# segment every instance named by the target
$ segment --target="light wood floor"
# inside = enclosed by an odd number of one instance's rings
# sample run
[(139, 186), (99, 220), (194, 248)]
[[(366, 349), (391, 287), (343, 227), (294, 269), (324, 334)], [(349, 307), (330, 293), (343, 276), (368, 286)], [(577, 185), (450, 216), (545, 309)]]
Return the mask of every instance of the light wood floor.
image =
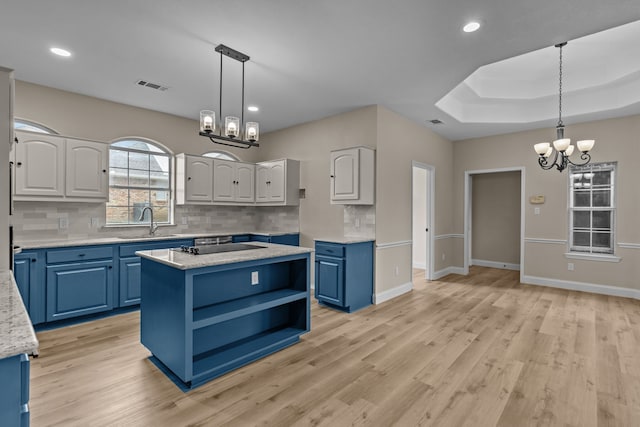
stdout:
[(149, 353), (139, 342), (139, 316), (136, 312), (38, 334), (41, 345), (39, 358), (32, 360), (31, 426), (217, 426), (221, 425), (324, 426), (360, 425), (509, 426), (640, 426), (640, 301), (518, 284), (518, 272), (475, 267), (468, 277), (453, 275), (429, 284), (418, 273), (415, 278), (415, 290), (389, 302), (348, 315), (312, 304), (312, 329), (300, 343), (184, 394), (147, 360)]

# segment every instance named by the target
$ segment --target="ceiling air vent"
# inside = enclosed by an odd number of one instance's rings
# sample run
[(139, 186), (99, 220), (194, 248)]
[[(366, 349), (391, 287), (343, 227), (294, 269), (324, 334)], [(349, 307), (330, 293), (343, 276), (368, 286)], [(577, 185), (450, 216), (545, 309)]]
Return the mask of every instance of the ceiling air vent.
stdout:
[(165, 91), (169, 88), (168, 87), (155, 83), (150, 82), (143, 80), (138, 80), (136, 83), (138, 84), (136, 85), (148, 87), (156, 90)]
[(430, 123), (434, 125), (444, 124), (443, 123), (441, 120), (437, 119), (433, 119), (428, 121), (430, 122)]

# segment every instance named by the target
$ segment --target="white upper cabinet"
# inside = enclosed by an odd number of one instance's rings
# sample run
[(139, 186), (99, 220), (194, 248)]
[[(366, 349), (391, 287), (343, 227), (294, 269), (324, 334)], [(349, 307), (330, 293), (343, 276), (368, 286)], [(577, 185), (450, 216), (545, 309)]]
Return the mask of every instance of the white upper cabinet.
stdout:
[(256, 202), (262, 205), (299, 205), (299, 192), (300, 166), (298, 161), (289, 159), (278, 160), (258, 163), (256, 166)]
[(65, 140), (59, 137), (41, 134), (34, 134), (15, 131), (19, 142), (15, 146), (15, 200), (22, 200), (21, 196), (25, 196), (27, 200), (34, 197), (59, 198), (64, 198), (65, 172), (64, 168), (65, 158)]
[(96, 198), (108, 200), (108, 159), (109, 153), (107, 144), (71, 139), (66, 139), (66, 186), (65, 195), (71, 197)]
[(367, 147), (354, 147), (347, 149), (331, 151), (330, 179), (330, 199), (332, 204), (374, 205), (375, 177), (375, 151)]
[(59, 136), (19, 131), (15, 132), (19, 142), (15, 144), (15, 182), (14, 187), (15, 201), (44, 201), (48, 200), (71, 201), (108, 201), (108, 145), (103, 143), (66, 138)]
[(214, 170), (213, 175), (213, 202), (229, 202), (233, 203), (238, 202), (249, 203), (253, 203), (255, 199), (254, 182), (255, 165), (251, 164), (225, 160), (213, 159)]
[(211, 203), (213, 199), (213, 159), (211, 158), (181, 154), (176, 156), (176, 202), (180, 205), (188, 203)]

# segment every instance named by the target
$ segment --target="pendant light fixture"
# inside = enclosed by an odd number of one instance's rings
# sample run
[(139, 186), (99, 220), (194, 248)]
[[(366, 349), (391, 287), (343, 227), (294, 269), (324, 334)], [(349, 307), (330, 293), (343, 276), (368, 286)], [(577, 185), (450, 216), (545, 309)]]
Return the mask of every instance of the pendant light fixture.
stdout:
[[(571, 143), (570, 139), (564, 137), (564, 125), (562, 121), (562, 68), (563, 62), (562, 49), (568, 42), (558, 44), (554, 46), (559, 49), (559, 118), (556, 128), (556, 139), (553, 143), (553, 147), (549, 142), (542, 142), (534, 145), (534, 149), (539, 156), (538, 162), (542, 169), (549, 170), (555, 166), (560, 173), (570, 164), (577, 166), (587, 165), (592, 158), (588, 152), (594, 147), (595, 140), (581, 140), (576, 143), (577, 148), (581, 153), (580, 158), (583, 162), (575, 162), (571, 161), (570, 157), (575, 148)], [(553, 161), (549, 160), (553, 154)]]
[[(251, 58), (240, 52), (221, 44), (214, 49), (220, 54), (219, 104), (220, 125), (217, 124), (215, 111), (205, 110), (200, 111), (200, 130), (199, 135), (209, 138), (211, 142), (238, 148), (247, 149), (251, 147), (258, 147), (259, 133), (259, 124), (256, 122), (250, 122), (244, 123), (245, 87), (245, 81), (244, 64)], [(227, 116), (224, 120), (224, 127), (222, 120), (222, 96), (223, 56), (226, 56), (242, 63), (242, 104), (241, 117)]]

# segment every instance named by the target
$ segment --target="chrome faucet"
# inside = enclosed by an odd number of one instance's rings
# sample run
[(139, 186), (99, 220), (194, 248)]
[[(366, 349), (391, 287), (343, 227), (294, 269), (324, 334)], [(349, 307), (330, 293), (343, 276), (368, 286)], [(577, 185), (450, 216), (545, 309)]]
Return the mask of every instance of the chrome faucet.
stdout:
[(139, 216), (138, 221), (142, 221), (144, 217), (145, 212), (148, 210), (150, 214), (149, 235), (153, 236), (159, 225), (155, 224), (154, 225), (153, 217), (154, 219), (153, 209), (149, 206), (145, 206), (142, 210), (140, 217)]

